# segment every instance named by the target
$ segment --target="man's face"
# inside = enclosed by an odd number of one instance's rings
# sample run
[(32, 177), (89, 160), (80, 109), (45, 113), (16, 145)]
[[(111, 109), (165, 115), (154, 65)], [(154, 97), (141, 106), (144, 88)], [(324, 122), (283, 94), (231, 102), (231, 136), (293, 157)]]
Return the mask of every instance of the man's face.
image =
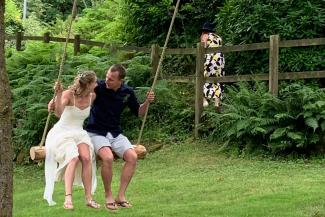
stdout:
[(106, 75), (106, 79), (105, 82), (108, 89), (112, 89), (116, 91), (121, 85), (123, 81), (119, 77), (119, 72), (117, 71), (113, 71), (113, 72), (109, 70), (108, 71)]

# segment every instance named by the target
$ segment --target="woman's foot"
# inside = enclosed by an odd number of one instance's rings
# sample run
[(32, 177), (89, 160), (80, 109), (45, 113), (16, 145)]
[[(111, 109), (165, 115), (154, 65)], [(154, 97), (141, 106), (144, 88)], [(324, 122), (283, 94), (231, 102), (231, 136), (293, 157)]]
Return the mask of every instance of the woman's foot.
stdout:
[(74, 208), (72, 201), (72, 194), (66, 194), (65, 197), (65, 201), (63, 205), (63, 208), (67, 210), (73, 210)]

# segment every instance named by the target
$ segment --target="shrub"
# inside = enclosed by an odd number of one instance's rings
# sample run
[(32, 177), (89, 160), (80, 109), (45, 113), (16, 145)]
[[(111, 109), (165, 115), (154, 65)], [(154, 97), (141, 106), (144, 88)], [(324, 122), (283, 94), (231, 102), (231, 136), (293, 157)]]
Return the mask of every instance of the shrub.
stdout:
[[(247, 0), (240, 1), (232, 0), (227, 0), (216, 17), (217, 29), (226, 44), (243, 44), (265, 42), (269, 41), (269, 35), (279, 34), (281, 40), (313, 38), (324, 37), (325, 17), (325, 8), (323, 0), (306, 1), (300, 0), (296, 1), (290, 0), (286, 1), (260, 0), (255, 1)], [(279, 72), (303, 71), (321, 70), (324, 68), (325, 50), (323, 45), (318, 47), (300, 48), (289, 48), (280, 50)], [(253, 51), (249, 52), (234, 53), (226, 55), (226, 74), (238, 74), (263, 73), (268, 71), (268, 53), (264, 51)]]
[(261, 150), (277, 154), (286, 154), (295, 152), (308, 155), (316, 150), (317, 144), (321, 144), (321, 138), (325, 131), (325, 90), (314, 86), (307, 86), (302, 83), (287, 84), (280, 92), (278, 98), (274, 97), (268, 93), (266, 85), (262, 83), (257, 83), (252, 87), (247, 84), (243, 83), (238, 86), (231, 86), (227, 88), (228, 92), (223, 105), (223, 113), (217, 113), (207, 110), (204, 113), (207, 120), (202, 126), (202, 131), (206, 136), (223, 144), (227, 147), (234, 147), (240, 150), (251, 151)]

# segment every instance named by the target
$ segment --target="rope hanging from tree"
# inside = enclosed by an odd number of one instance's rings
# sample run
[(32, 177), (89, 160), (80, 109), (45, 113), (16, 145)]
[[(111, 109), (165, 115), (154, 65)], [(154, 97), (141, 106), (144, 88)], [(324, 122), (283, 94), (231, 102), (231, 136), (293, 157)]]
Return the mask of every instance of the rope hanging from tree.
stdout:
[[(57, 81), (60, 81), (61, 76), (64, 69), (64, 64), (66, 59), (68, 42), (69, 42), (71, 32), (73, 21), (75, 20), (77, 13), (77, 1), (79, 0), (74, 0), (73, 4), (71, 17), (70, 21), (68, 25), (68, 29), (65, 42), (59, 70), (58, 74)], [(35, 146), (31, 147), (30, 152), (30, 156), (32, 160), (37, 160), (44, 159), (45, 157), (45, 148), (44, 146), (46, 134), (48, 130), (50, 118), (51, 116), (51, 111), (49, 111), (48, 114), (45, 126), (43, 132), (41, 141), (38, 146)], [(55, 99), (56, 95), (55, 91), (52, 98), (53, 99)]]
[[(150, 91), (153, 91), (155, 87), (156, 83), (159, 73), (161, 67), (165, 54), (165, 53), (170, 36), (174, 22), (174, 21), (176, 17), (181, 0), (177, 0), (173, 15), (169, 28), (168, 33), (166, 37), (164, 45), (159, 61), (155, 74), (155, 75), (152, 86), (151, 85)], [(145, 123), (147, 118), (149, 106), (150, 104), (146, 107), (145, 114), (143, 118), (141, 127), (137, 142), (137, 146), (138, 145), (140, 144), (144, 128)], [(186, 0), (185, 3), (187, 2)]]

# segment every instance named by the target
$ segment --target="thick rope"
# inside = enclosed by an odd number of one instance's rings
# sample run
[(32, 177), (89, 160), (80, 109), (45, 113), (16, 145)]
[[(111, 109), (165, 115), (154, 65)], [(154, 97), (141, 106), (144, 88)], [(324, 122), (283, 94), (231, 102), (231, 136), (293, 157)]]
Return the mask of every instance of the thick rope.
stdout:
[[(165, 40), (165, 42), (160, 58), (159, 63), (157, 67), (154, 79), (150, 91), (153, 91), (155, 87), (156, 83), (159, 73), (161, 67), (165, 54), (165, 53), (170, 36), (174, 22), (175, 19), (178, 11), (179, 3), (180, 5), (180, 0), (177, 0), (177, 4), (176, 4), (174, 12), (169, 28), (167, 36)], [(145, 111), (145, 114), (143, 118), (141, 127), (139, 135), (137, 142), (138, 146), (140, 144), (144, 128), (145, 123), (147, 118), (148, 111), (150, 103), (149, 103)]]
[[(57, 80), (58, 81), (60, 81), (60, 78), (62, 74), (67, 53), (67, 47), (70, 37), (72, 26), (73, 21), (75, 20), (77, 9), (77, 1), (79, 0), (74, 0), (73, 5), (72, 12), (72, 16), (69, 23), (68, 28), (69, 26), (68, 30), (65, 43), (61, 61), (58, 75)], [(43, 146), (45, 142), (45, 138), (48, 130), (50, 118), (51, 116), (51, 111), (49, 111), (48, 114), (42, 137), (41, 141), (39, 145), (41, 147)], [(52, 99), (55, 99), (56, 95), (56, 92), (54, 92)]]

